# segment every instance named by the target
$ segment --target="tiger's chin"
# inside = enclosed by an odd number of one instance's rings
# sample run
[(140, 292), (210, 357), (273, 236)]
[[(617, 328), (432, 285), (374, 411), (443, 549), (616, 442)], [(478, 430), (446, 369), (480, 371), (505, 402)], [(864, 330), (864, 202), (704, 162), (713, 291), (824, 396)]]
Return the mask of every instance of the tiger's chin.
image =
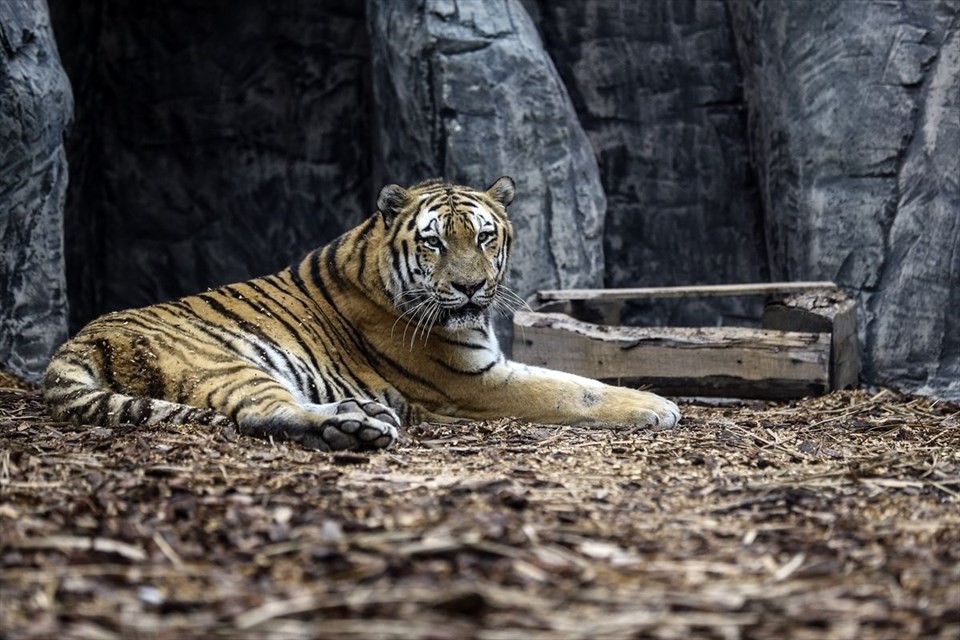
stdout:
[(445, 310), (440, 320), (439, 324), (445, 329), (451, 331), (460, 331), (474, 329), (482, 329), (486, 327), (488, 323), (488, 307), (469, 303), (459, 307)]

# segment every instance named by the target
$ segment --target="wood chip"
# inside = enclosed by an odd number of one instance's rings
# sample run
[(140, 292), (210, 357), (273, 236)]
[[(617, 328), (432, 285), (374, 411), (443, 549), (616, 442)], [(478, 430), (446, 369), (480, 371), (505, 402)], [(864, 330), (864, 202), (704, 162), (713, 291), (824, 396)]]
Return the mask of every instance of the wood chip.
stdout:
[(228, 637), (233, 638), (477, 638), (485, 640), (646, 637), (850, 637), (879, 640), (907, 637), (956, 638), (960, 524), (960, 406), (885, 390), (840, 392), (801, 401), (717, 405), (683, 404), (684, 421), (673, 430), (633, 432), (533, 425), (511, 420), (409, 427), (401, 445), (387, 452), (325, 454), (239, 436), (231, 440), (203, 425), (94, 429), (50, 421), (37, 390), (0, 388), (0, 506), (1, 617), (4, 635), (20, 638)]

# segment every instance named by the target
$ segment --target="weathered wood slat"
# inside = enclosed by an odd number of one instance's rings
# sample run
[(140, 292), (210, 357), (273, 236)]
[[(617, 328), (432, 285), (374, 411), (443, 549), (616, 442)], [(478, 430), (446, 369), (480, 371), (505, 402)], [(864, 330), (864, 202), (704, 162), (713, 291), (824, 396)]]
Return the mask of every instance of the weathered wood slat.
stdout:
[(854, 388), (858, 385), (860, 365), (855, 301), (839, 290), (831, 291), (822, 290), (794, 295), (782, 301), (769, 303), (763, 311), (762, 326), (769, 329), (797, 331), (828, 332), (831, 336), (830, 389)]
[(516, 312), (514, 319), (513, 357), (519, 361), (613, 382), (650, 385), (659, 392), (677, 395), (709, 395), (742, 397), (785, 398), (823, 393), (829, 390), (829, 364), (832, 335), (828, 332), (809, 333), (730, 327), (614, 327), (585, 323), (558, 313)]
[(829, 281), (812, 281), (808, 282), (783, 282), (736, 284), (612, 289), (571, 289), (539, 291), (534, 297), (534, 301), (544, 303), (560, 301), (618, 301), (647, 298), (708, 297), (762, 295), (785, 295), (803, 293), (818, 290), (836, 290), (838, 285)]

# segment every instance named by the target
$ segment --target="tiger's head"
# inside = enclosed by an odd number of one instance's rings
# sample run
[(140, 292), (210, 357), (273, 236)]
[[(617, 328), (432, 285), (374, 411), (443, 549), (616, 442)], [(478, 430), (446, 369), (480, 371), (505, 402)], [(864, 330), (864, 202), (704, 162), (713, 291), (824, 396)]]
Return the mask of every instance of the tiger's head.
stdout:
[(484, 191), (444, 182), (438, 179), (422, 182), (409, 188), (388, 184), (379, 194), (377, 207), (386, 227), (386, 240), (380, 259), (380, 270), (390, 296), (396, 308), (427, 335), (432, 327), (437, 326), (453, 331), (486, 327), (490, 310), (513, 308), (516, 296), (502, 284), (507, 272), (512, 239), (512, 227), (507, 217), (506, 208), (514, 198), (515, 184), (510, 177), (501, 177)]

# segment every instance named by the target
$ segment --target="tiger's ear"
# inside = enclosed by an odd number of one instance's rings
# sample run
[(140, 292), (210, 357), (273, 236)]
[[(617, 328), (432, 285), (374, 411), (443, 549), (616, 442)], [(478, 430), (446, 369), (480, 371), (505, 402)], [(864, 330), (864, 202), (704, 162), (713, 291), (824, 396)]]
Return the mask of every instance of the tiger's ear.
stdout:
[(382, 188), (377, 199), (377, 208), (383, 217), (387, 227), (392, 221), (402, 210), (411, 199), (411, 195), (408, 191), (396, 184), (391, 184)]
[(486, 193), (492, 198), (500, 203), (505, 207), (511, 203), (515, 194), (515, 183), (513, 179), (507, 176), (503, 176), (498, 179), (487, 189)]

